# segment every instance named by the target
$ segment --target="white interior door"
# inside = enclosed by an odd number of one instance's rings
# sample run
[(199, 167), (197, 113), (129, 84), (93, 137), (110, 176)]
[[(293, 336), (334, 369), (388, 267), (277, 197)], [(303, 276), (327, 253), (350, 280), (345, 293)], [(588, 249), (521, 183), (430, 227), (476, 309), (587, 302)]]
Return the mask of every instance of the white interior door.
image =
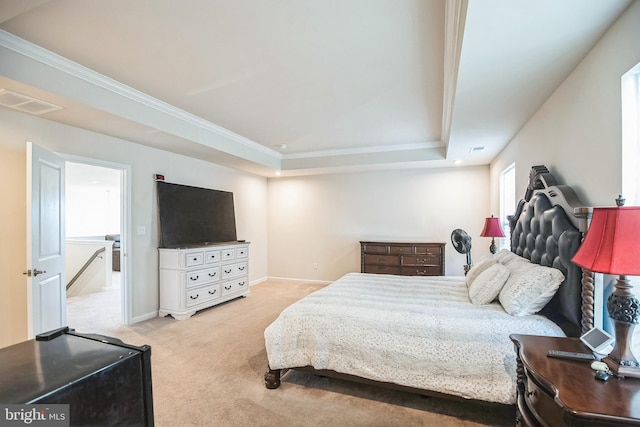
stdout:
[(66, 325), (66, 291), (65, 268), (65, 220), (64, 209), (65, 187), (64, 160), (52, 153), (28, 141), (27, 146), (27, 260), (29, 325), (28, 326), (29, 337), (32, 338), (37, 334), (61, 327)]

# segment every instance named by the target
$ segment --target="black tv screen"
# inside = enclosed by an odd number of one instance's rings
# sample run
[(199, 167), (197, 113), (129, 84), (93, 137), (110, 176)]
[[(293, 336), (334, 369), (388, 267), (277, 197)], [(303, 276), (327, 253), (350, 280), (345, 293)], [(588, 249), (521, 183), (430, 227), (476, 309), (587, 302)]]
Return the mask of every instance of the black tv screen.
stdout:
[(211, 243), (237, 241), (233, 195), (232, 192), (223, 191), (157, 181), (157, 189), (160, 229), (160, 247), (172, 247), (192, 245), (201, 245)]

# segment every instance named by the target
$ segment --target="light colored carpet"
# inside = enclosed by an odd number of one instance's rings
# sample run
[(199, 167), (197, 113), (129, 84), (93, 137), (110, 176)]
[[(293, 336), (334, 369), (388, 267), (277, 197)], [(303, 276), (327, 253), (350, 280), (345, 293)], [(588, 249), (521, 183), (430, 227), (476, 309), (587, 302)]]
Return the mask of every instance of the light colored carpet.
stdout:
[(279, 389), (269, 390), (264, 387), (263, 376), (267, 368), (263, 331), (284, 308), (322, 286), (295, 282), (269, 281), (251, 287), (251, 295), (199, 313), (183, 322), (169, 317), (153, 319), (130, 326), (120, 326), (112, 329), (92, 331), (119, 338), (130, 344), (138, 345), (149, 344), (152, 348), (152, 373), (155, 421), (157, 426), (333, 426), (511, 426), (515, 424), (515, 408), (503, 406), (498, 407), (433, 398), (319, 377), (292, 371), (286, 374)]
[(77, 332), (94, 333), (99, 333), (112, 330), (122, 324), (122, 320), (120, 272), (112, 272), (112, 284), (101, 292), (91, 293), (67, 298), (67, 325), (77, 330)]

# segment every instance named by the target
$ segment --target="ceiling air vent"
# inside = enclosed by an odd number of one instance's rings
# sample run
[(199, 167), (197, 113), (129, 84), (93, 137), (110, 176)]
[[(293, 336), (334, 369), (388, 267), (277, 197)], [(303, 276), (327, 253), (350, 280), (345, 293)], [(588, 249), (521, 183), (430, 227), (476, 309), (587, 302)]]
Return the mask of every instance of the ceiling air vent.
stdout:
[(483, 151), (486, 148), (483, 146), (475, 146), (477, 147), (473, 147), (468, 151), (471, 153), (475, 153)]
[(63, 107), (43, 101), (19, 93), (4, 89), (0, 89), (0, 105), (24, 112), (36, 115), (39, 115), (62, 109)]

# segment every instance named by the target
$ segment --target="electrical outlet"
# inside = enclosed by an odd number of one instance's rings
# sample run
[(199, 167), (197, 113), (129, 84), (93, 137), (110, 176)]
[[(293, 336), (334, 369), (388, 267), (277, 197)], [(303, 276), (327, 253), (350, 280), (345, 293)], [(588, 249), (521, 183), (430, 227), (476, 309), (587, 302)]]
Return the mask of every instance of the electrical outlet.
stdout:
[(315, 262), (313, 264), (313, 269), (316, 270), (318, 269), (318, 264), (319, 263)]
[(146, 227), (144, 226), (138, 226), (137, 229), (137, 233), (138, 235), (142, 235), (146, 234)]

